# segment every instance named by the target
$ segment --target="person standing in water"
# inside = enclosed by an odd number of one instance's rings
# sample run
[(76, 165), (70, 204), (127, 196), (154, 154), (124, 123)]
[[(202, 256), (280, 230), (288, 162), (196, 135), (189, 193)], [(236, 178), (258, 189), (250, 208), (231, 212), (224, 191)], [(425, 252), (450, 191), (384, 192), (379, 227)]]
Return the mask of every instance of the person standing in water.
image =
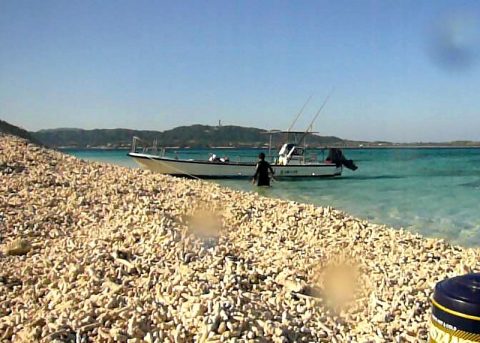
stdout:
[(273, 176), (274, 172), (270, 164), (266, 161), (265, 160), (265, 154), (260, 152), (259, 157), (259, 161), (256, 166), (256, 171), (253, 177), (252, 182), (253, 183), (257, 182), (257, 186), (270, 186), (270, 184), (269, 169)]

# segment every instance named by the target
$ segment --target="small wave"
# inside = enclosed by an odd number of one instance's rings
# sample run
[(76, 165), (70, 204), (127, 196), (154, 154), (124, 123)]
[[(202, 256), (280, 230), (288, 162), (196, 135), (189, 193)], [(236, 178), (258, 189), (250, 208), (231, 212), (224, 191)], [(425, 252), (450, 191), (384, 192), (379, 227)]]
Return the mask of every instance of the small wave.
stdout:
[(389, 179), (401, 179), (406, 178), (405, 176), (391, 175), (368, 176), (357, 176), (351, 175), (353, 176), (343, 176), (337, 179), (340, 180), (340, 179), (343, 180), (370, 180)]
[(476, 181), (470, 182), (460, 184), (460, 186), (470, 188), (479, 188), (480, 190), (480, 180)]

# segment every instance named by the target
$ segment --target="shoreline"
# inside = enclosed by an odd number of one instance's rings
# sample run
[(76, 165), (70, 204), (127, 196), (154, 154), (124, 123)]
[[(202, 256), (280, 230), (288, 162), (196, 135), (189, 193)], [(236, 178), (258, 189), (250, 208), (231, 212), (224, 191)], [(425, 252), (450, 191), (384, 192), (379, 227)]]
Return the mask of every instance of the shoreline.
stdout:
[[(361, 220), (335, 209), (270, 198), (230, 189), (205, 181), (178, 179), (137, 169), (133, 170), (114, 165), (83, 161), (59, 152), (38, 147), (18, 138), (0, 135), (0, 197), (0, 224), (4, 227), (0, 239), (0, 339), (65, 339), (78, 334), (86, 340), (100, 341), (109, 339), (181, 342), (215, 340), (233, 341), (244, 340), (284, 342), (303, 341), (331, 342), (381, 340), (422, 341), (426, 339), (430, 308), (429, 298), (437, 281), (480, 269), (480, 250), (450, 245), (443, 240), (429, 238)], [(31, 246), (25, 254), (13, 257), (6, 253), (12, 241), (23, 239)], [(338, 294), (331, 286), (351, 285)]]
[[(360, 149), (358, 150), (367, 149), (480, 149), (480, 145), (464, 145), (466, 146), (458, 145), (394, 145), (350, 146), (332, 145), (327, 147), (309, 147), (306, 149), (315, 150), (319, 150), (331, 148), (350, 149)], [(230, 150), (235, 149), (242, 150), (240, 149), (253, 150), (268, 150), (268, 147), (247, 147), (243, 146), (223, 147), (179, 147), (165, 147), (165, 149), (174, 150), (174, 149), (181, 150)], [(105, 147), (101, 146), (95, 147), (85, 147), (65, 146), (53, 147), (59, 150), (99, 150), (103, 151), (118, 150), (125, 150), (129, 151), (131, 147)]]

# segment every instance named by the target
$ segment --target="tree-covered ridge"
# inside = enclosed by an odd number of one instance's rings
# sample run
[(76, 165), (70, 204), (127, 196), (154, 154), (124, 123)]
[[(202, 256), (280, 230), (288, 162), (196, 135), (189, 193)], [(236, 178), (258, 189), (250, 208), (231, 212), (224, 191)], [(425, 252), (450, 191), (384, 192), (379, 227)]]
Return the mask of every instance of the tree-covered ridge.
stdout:
[[(54, 147), (77, 147), (81, 148), (88, 147), (126, 147), (130, 145), (134, 135), (147, 142), (152, 142), (155, 138), (160, 146), (202, 147), (225, 146), (246, 147), (263, 146), (269, 142), (269, 135), (265, 134), (268, 131), (260, 129), (236, 126), (219, 126), (193, 125), (191, 126), (183, 126), (161, 132), (162, 131), (153, 131), (122, 129), (98, 129), (90, 130), (63, 128), (59, 129), (42, 130), (32, 133), (35, 138), (47, 145)], [(309, 145), (341, 144), (345, 142), (342, 139), (335, 137), (310, 136), (308, 140)]]
[(20, 137), (31, 141), (37, 143), (39, 143), (36, 139), (32, 137), (31, 133), (24, 129), (13, 125), (0, 119), (0, 132)]
[[(73, 128), (63, 128), (43, 130), (31, 132), (10, 124), (0, 119), (0, 133), (6, 133), (27, 139), (35, 143), (55, 147), (96, 148), (94, 147), (126, 148), (130, 147), (133, 137), (136, 136), (151, 145), (157, 139), (158, 146), (171, 147), (261, 147), (268, 145), (269, 137), (266, 130), (255, 128), (235, 126), (213, 126), (201, 125), (183, 126), (164, 131), (120, 129), (98, 129), (88, 130)], [(480, 147), (480, 141), (426, 142), (404, 143), (395, 143), (384, 141), (373, 141), (375, 142), (346, 140), (333, 136), (308, 135), (307, 142), (309, 146), (314, 147), (336, 146), (341, 147), (371, 147), (375, 148), (384, 147), (403, 147), (407, 148), (416, 147)], [(287, 141), (286, 136), (274, 135), (273, 146), (277, 146)]]

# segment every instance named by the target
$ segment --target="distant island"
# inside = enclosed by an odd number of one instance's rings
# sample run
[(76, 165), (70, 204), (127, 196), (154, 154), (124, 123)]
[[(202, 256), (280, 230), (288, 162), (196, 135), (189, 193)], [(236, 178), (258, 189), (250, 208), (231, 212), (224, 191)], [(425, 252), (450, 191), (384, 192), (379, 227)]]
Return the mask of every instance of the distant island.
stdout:
[[(89, 130), (66, 128), (43, 130), (30, 133), (34, 138), (48, 146), (59, 148), (130, 148), (132, 137), (136, 136), (150, 144), (156, 139), (158, 146), (173, 147), (210, 148), (214, 147), (235, 148), (262, 148), (268, 146), (269, 140), (268, 131), (263, 129), (237, 126), (220, 126), (193, 125), (178, 127), (170, 130), (162, 131), (155, 131), (120, 129), (99, 129)], [(323, 146), (336, 146), (355, 145), (359, 142), (348, 141), (334, 136), (327, 136), (309, 135), (307, 142), (310, 146), (318, 147)]]
[[(133, 135), (151, 144), (155, 139), (159, 146), (165, 147), (188, 148), (211, 148), (215, 147), (234, 148), (264, 148), (268, 146), (269, 138), (268, 131), (263, 129), (237, 126), (214, 126), (200, 125), (182, 126), (169, 130), (163, 131), (119, 129), (97, 129), (89, 130), (74, 128), (63, 128), (43, 130), (32, 132), (23, 129), (0, 120), (0, 132), (8, 133), (28, 139), (36, 143), (55, 148), (102, 149), (130, 149)], [(422, 147), (480, 147), (480, 142), (467, 141), (439, 142), (394, 143), (386, 141), (376, 141), (372, 142), (348, 140), (333, 136), (322, 136), (314, 134), (308, 136), (307, 145), (312, 148), (329, 147), (355, 148)], [(283, 142), (285, 137), (279, 137), (273, 143)]]

